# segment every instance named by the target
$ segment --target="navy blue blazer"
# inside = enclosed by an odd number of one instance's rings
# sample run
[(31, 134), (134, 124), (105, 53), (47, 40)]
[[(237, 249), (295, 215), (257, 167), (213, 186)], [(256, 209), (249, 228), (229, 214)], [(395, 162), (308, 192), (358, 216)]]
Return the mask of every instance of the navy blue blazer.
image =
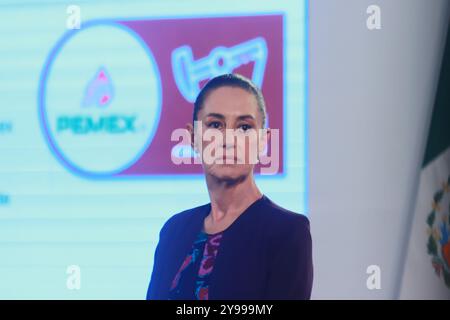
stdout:
[[(243, 300), (280, 299), (293, 300), (310, 298), (313, 278), (312, 245), (308, 219), (304, 216), (281, 208), (264, 195), (246, 209), (224, 232), (210, 279), (209, 300)], [(189, 252), (196, 237), (203, 227), (204, 218), (209, 214), (211, 207), (210, 203), (175, 214), (165, 223), (160, 232), (159, 242), (155, 251), (154, 264), (146, 299), (167, 300), (171, 283), (185, 257)]]

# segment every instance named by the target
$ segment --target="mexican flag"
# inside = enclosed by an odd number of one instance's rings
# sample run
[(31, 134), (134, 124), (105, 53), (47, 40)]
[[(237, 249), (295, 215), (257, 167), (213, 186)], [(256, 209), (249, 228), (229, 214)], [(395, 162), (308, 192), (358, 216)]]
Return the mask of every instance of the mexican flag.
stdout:
[(447, 33), (447, 41), (443, 59), (436, 98), (430, 125), (425, 153), (421, 171), (414, 212), (411, 216), (412, 221), (407, 250), (402, 281), (399, 294), (399, 299), (450, 299), (450, 29)]

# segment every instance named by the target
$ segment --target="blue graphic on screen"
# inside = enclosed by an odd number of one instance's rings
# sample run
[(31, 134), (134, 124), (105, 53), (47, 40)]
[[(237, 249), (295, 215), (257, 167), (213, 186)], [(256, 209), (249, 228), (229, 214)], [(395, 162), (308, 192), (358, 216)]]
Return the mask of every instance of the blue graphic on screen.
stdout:
[[(284, 171), (281, 175), (255, 177), (257, 184), (266, 195), (285, 208), (308, 215), (307, 196), (306, 11), (304, 1), (249, 1), (234, 3), (231, 10), (228, 2), (190, 1), (147, 1), (135, 0), (124, 6), (114, 2), (94, 1), (80, 3), (81, 20), (80, 29), (68, 31), (66, 21), (69, 17), (66, 4), (58, 1), (37, 5), (28, 1), (0, 4), (0, 27), (2, 32), (0, 62), (0, 299), (144, 299), (152, 269), (154, 252), (162, 225), (173, 214), (209, 202), (204, 176), (197, 174), (150, 174), (121, 179), (109, 179), (136, 164), (158, 133), (164, 101), (161, 68), (157, 61), (158, 52), (148, 47), (137, 33), (117, 21), (256, 16), (283, 14), (283, 106), (283, 149)], [(220, 45), (200, 56), (195, 56), (195, 49), (188, 43), (180, 43), (168, 58), (174, 85), (186, 101), (193, 102), (199, 91), (200, 80), (248, 63), (253, 66), (251, 78), (259, 87), (267, 82), (268, 62), (271, 58), (270, 48), (262, 36)], [(181, 148), (171, 152), (190, 155), (191, 150)]]
[[(60, 161), (73, 171), (97, 176), (113, 174), (127, 168), (140, 157), (152, 140), (158, 126), (161, 103), (161, 92), (158, 68), (152, 55), (136, 36), (118, 24), (85, 23), (81, 29), (67, 33), (54, 47), (45, 63), (41, 78), (39, 93), (39, 103), (40, 119), (51, 149)], [(113, 80), (118, 87), (127, 87), (118, 95), (113, 97)], [(93, 104), (102, 108), (85, 108)], [(92, 56), (86, 57), (88, 52), (92, 52)], [(91, 150), (98, 150), (95, 154)], [(108, 70), (103, 65), (108, 65)]]

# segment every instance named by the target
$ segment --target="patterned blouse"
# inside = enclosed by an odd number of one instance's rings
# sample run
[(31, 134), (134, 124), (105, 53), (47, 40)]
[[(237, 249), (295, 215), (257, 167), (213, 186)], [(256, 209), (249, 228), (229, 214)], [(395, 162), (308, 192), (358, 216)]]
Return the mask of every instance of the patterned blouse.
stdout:
[(194, 242), (191, 251), (186, 257), (175, 276), (170, 287), (169, 300), (208, 300), (209, 280), (211, 274), (213, 270), (215, 259), (217, 255), (221, 240), (223, 235), (223, 231), (212, 235), (206, 233), (201, 231)]

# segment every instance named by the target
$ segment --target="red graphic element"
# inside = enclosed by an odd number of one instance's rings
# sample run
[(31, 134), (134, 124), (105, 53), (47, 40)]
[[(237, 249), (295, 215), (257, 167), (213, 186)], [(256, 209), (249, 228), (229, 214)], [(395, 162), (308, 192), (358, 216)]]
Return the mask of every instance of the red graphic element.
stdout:
[(448, 267), (450, 267), (450, 241), (447, 242), (447, 243), (442, 246), (442, 255)]
[[(266, 103), (270, 127), (280, 131), (280, 165), (277, 173), (283, 173), (283, 141), (284, 137), (283, 126), (283, 108), (284, 102), (283, 67), (284, 63), (283, 44), (283, 14), (272, 15), (208, 18), (171, 19), (149, 20), (121, 21), (118, 22), (133, 30), (144, 42), (152, 53), (158, 66), (161, 79), (162, 95), (162, 107), (159, 126), (151, 143), (139, 160), (118, 175), (122, 176), (133, 175), (174, 174), (198, 174), (202, 172), (201, 164), (177, 165), (172, 162), (171, 157), (172, 148), (180, 142), (171, 141), (171, 133), (178, 128), (185, 128), (187, 122), (192, 122), (193, 105), (185, 100), (179, 90), (173, 75), (171, 57), (173, 50), (186, 45), (191, 46), (194, 60), (208, 56), (215, 47), (232, 47), (258, 37), (263, 37), (267, 45), (267, 62), (265, 67), (262, 90)], [(251, 79), (254, 63), (251, 61), (233, 70), (234, 73), (239, 73)], [(255, 173), (260, 173), (259, 165), (257, 165)], [(204, 85), (207, 79), (199, 85)]]
[(208, 295), (209, 291), (208, 287), (202, 287), (199, 289), (198, 296), (198, 300), (209, 300), (209, 299)]
[(181, 277), (181, 272), (189, 266), (189, 265), (192, 261), (192, 255), (188, 255), (183, 262), (180, 268), (172, 282), (171, 287), (170, 289), (174, 289), (178, 284), (179, 281)]

